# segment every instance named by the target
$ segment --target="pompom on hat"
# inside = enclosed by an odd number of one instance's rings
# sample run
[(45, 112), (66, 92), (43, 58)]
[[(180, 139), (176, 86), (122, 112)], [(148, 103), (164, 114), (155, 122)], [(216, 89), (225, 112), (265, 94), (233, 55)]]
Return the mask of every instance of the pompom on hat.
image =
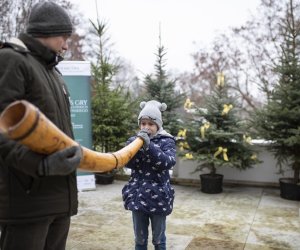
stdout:
[(67, 12), (60, 6), (53, 2), (48, 1), (44, 2), (41, 2), (34, 5), (30, 14), (27, 26), (26, 32), (31, 35), (35, 37), (51, 37), (65, 35), (71, 35), (73, 30), (72, 22)]
[(146, 102), (144, 101), (140, 103), (140, 108), (142, 109), (138, 117), (138, 124), (140, 124), (140, 120), (143, 119), (149, 119), (156, 123), (158, 127), (158, 129), (159, 131), (162, 127), (163, 122), (162, 120), (162, 116), (161, 112), (165, 111), (167, 109), (167, 105), (165, 103), (161, 103), (155, 100), (153, 100)]

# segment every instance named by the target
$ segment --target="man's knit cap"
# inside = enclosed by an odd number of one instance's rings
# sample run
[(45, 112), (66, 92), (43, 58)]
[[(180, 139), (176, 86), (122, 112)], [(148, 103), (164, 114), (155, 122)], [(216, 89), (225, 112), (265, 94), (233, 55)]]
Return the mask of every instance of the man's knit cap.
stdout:
[(41, 2), (34, 5), (30, 14), (28, 23), (27, 28), (27, 33), (35, 37), (51, 37), (65, 35), (72, 35), (72, 23), (70, 18), (67, 12), (60, 6), (53, 2), (48, 1), (46, 2)]

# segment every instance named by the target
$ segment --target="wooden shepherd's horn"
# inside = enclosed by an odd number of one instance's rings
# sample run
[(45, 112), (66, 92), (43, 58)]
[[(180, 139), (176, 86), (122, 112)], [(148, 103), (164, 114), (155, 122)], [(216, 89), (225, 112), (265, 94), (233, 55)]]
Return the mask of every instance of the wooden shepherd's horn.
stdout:
[[(0, 116), (0, 132), (9, 138), (15, 140), (28, 147), (33, 151), (44, 154), (50, 154), (56, 151), (78, 144), (58, 128), (36, 107), (32, 104), (24, 100), (16, 101), (7, 106)], [(82, 146), (83, 154), (83, 158), (78, 168), (82, 170), (96, 172), (106, 172), (114, 169), (123, 167), (137, 152), (143, 146), (143, 140), (137, 137), (133, 142), (116, 152), (112, 153), (102, 153), (93, 151)]]

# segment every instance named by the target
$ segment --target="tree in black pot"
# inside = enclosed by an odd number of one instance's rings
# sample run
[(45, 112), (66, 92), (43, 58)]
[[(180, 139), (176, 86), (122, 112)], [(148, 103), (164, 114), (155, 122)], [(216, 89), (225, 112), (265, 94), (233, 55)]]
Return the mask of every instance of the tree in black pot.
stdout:
[(278, 75), (278, 84), (275, 86), (267, 103), (263, 108), (257, 111), (253, 120), (260, 135), (264, 139), (270, 141), (270, 147), (276, 158), (279, 168), (279, 173), (284, 175), (287, 170), (291, 170), (293, 177), (288, 178), (284, 177), (279, 179), (282, 198), (293, 200), (300, 200), (300, 62), (300, 19), (296, 17), (295, 13), (299, 10), (300, 6), (293, 5), (293, 1), (290, 1), (286, 9), (286, 14), (281, 23), (281, 36), (283, 40), (281, 44), (281, 56), (278, 63), (274, 68), (274, 73)]
[(197, 160), (198, 164), (195, 171), (200, 171), (208, 169), (209, 173), (200, 175), (202, 192), (209, 193), (218, 193), (222, 192), (223, 180), (223, 175), (217, 173), (217, 169), (221, 167), (233, 167), (242, 170), (250, 167), (259, 162), (257, 158), (256, 153), (252, 147), (251, 138), (246, 132), (238, 118), (237, 112), (239, 110), (235, 101), (228, 93), (228, 89), (225, 83), (223, 74), (219, 73), (217, 79), (217, 83), (211, 94), (206, 97), (205, 102), (206, 107), (200, 108), (195, 108), (190, 121), (185, 129), (181, 130), (178, 135), (182, 139), (178, 144), (187, 159)]
[(154, 99), (160, 102), (163, 102), (167, 104), (168, 108), (163, 114), (164, 120), (164, 129), (173, 135), (177, 133), (177, 132), (180, 127), (178, 122), (179, 118), (178, 110), (182, 107), (185, 99), (185, 94), (181, 93), (176, 90), (176, 79), (172, 79), (166, 70), (166, 65), (167, 65), (165, 57), (167, 53), (164, 46), (161, 43), (161, 39), (159, 39), (159, 45), (157, 48), (155, 68), (154, 74), (150, 74), (146, 75), (144, 82), (146, 91), (145, 96), (143, 100), (149, 100)]
[[(108, 39), (105, 35), (106, 29), (106, 24), (98, 21), (97, 23), (92, 23), (94, 30), (98, 39), (97, 59), (96, 63), (92, 63), (92, 118), (93, 146), (94, 150), (101, 152), (114, 152), (119, 150), (124, 147), (127, 139), (132, 132), (133, 128), (132, 124), (133, 110), (134, 105), (131, 99), (129, 92), (122, 86), (113, 87), (112, 85), (114, 76), (118, 73), (119, 67), (118, 63), (111, 59), (107, 44)], [(96, 183), (101, 184), (109, 184), (113, 182), (115, 174), (115, 170), (104, 173), (95, 173)]]

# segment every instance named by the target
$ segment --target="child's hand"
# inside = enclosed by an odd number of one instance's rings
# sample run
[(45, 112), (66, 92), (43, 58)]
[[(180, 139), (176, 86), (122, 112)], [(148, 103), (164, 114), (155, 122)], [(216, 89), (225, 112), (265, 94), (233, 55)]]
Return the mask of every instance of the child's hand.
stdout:
[(144, 142), (143, 148), (144, 146), (144, 148), (148, 148), (150, 143), (149, 132), (148, 130), (144, 128), (145, 129), (141, 129), (137, 134), (137, 137), (140, 137)]

